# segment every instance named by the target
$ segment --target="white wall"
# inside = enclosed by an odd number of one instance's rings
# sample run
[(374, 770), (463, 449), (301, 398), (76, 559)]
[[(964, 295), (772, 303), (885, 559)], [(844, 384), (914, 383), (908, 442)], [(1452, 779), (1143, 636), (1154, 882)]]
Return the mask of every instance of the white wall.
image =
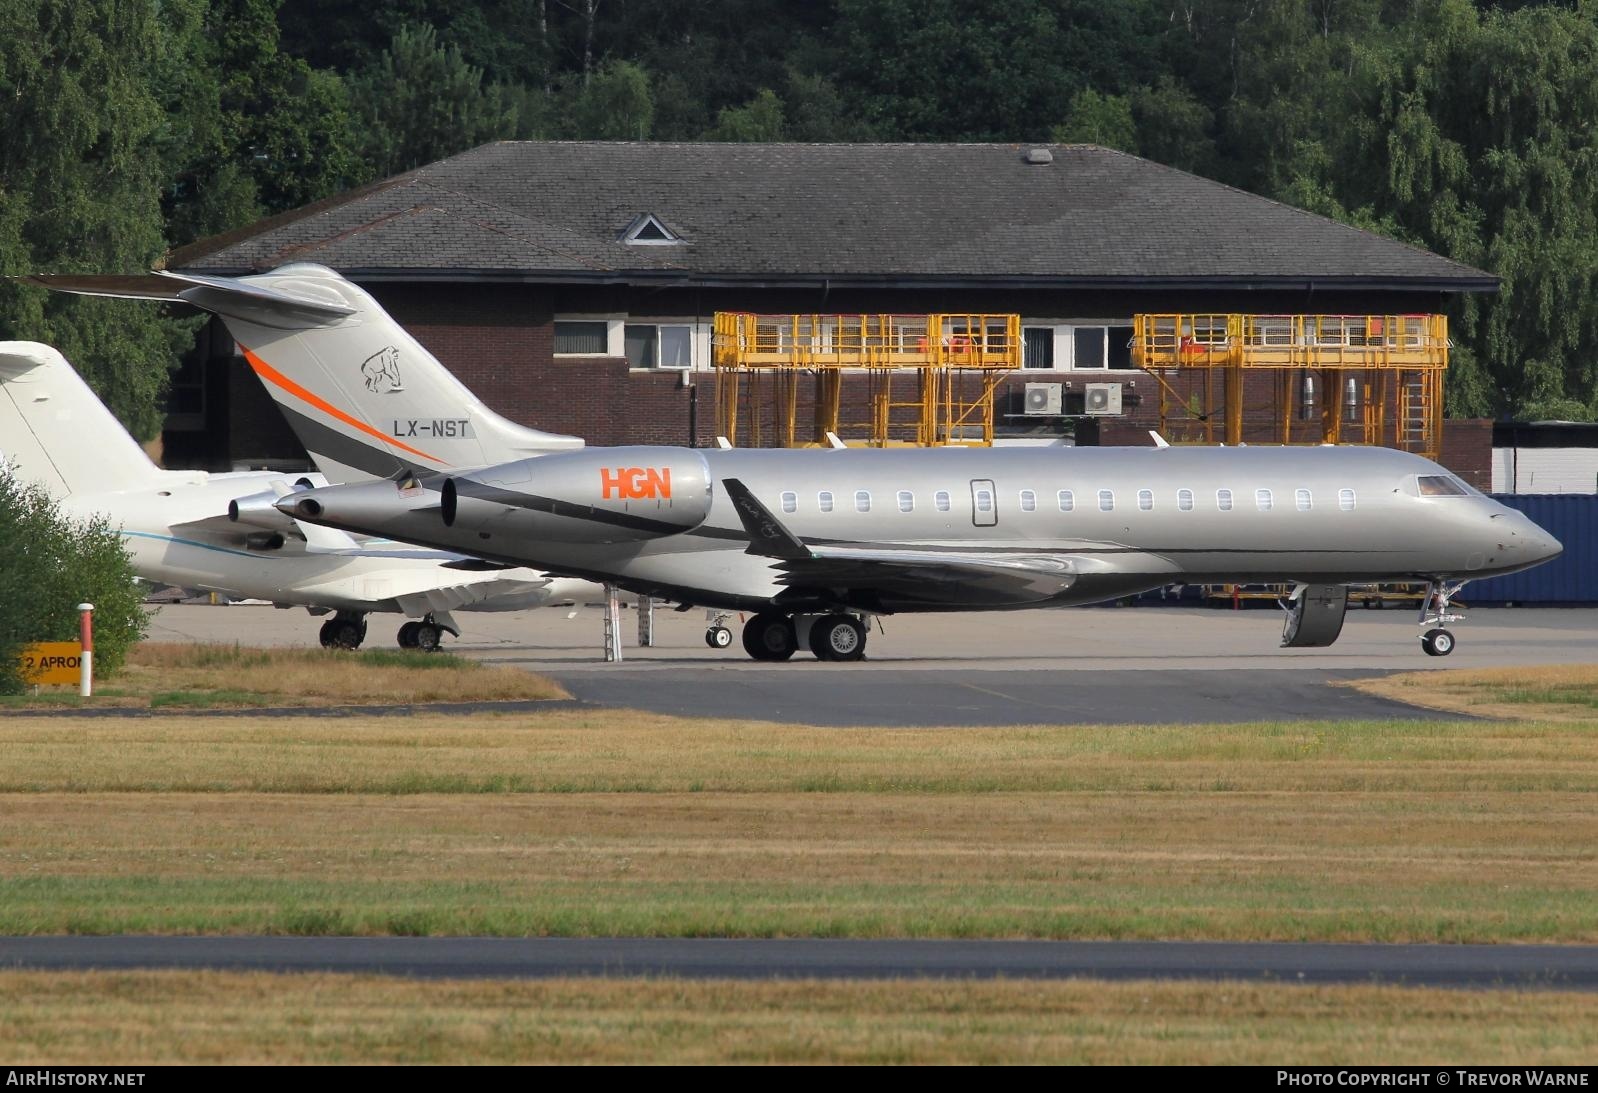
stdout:
[(1492, 455), (1492, 493), (1574, 493), (1589, 494), (1598, 493), (1598, 448), (1494, 448)]

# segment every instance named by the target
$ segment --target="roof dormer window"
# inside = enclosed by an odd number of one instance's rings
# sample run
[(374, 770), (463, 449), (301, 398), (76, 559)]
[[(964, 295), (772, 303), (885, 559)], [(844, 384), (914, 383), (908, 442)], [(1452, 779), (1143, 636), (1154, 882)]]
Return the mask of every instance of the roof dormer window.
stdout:
[(677, 245), (683, 241), (672, 232), (653, 214), (646, 213), (638, 216), (625, 230), (622, 235), (622, 242), (631, 245)]

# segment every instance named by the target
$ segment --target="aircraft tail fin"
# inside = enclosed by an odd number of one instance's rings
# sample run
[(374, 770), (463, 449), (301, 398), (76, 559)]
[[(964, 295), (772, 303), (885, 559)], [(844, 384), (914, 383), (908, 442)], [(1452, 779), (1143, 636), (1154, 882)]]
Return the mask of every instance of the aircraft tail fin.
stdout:
[(0, 457), (11, 463), (22, 480), (40, 483), (53, 498), (60, 499), (74, 493), (98, 493), (149, 486), (164, 474), (59, 352), (50, 346), (31, 342), (0, 342)]
[(85, 294), (182, 301), (221, 316), (245, 357), (324, 474), (336, 482), (388, 477), (401, 470), (432, 472), (470, 469), (583, 446), (580, 438), (547, 433), (511, 422), (488, 408), (380, 306), (368, 293), (327, 267), (301, 262), (247, 277), (160, 273), (144, 277), (39, 277), (34, 280), (54, 289)]

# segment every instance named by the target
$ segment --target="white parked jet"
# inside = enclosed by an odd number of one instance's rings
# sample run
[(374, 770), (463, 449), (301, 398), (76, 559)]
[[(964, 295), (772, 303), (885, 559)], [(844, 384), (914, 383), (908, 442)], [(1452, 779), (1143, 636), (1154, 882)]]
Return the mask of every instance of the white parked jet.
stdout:
[(272, 472), (218, 473), (160, 470), (55, 349), (38, 343), (0, 343), (0, 452), (23, 480), (39, 482), (71, 515), (103, 514), (122, 534), (140, 576), (159, 582), (338, 613), (321, 627), (322, 644), (355, 647), (364, 637), (366, 612), (395, 612), (414, 617), (400, 628), (400, 645), (435, 649), (443, 632), (459, 633), (450, 612), (457, 610), (511, 610), (601, 598), (604, 592), (591, 583), (402, 544), (359, 544), (347, 534), (305, 524), (282, 515), (273, 505), (283, 495), (328, 482), (322, 475), (297, 476)]

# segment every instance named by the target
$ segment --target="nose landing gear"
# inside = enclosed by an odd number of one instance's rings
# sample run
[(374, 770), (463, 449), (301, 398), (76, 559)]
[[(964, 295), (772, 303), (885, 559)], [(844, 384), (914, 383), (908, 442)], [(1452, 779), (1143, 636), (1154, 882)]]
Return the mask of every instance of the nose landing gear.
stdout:
[(1431, 582), (1429, 590), (1420, 612), (1419, 625), (1428, 628), (1420, 639), (1423, 651), (1430, 656), (1447, 656), (1454, 650), (1456, 642), (1454, 635), (1446, 628), (1448, 623), (1460, 621), (1465, 617), (1461, 614), (1450, 610), (1450, 600), (1465, 586), (1463, 581), (1450, 584), (1439, 580)]

